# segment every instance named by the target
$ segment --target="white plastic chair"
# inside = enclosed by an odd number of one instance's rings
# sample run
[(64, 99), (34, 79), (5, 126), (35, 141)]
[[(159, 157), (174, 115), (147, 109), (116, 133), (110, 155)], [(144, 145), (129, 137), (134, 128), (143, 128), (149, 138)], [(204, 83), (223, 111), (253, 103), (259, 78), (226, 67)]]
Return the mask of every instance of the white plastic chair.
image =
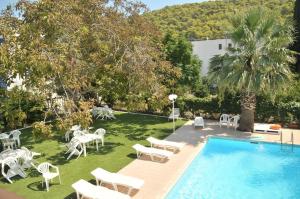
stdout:
[(81, 136), (85, 134), (84, 131), (79, 130), (75, 130), (73, 133), (73, 135), (74, 137)]
[[(55, 166), (47, 162), (45, 162), (38, 165), (37, 169), (42, 175), (44, 179), (42, 182), (42, 185), (45, 180), (45, 182), (47, 191), (49, 191), (49, 181), (50, 181), (56, 177), (60, 178), (59, 179), (60, 184), (61, 184), (61, 180), (59, 171), (58, 167)], [(51, 171), (52, 170), (54, 171)]]
[[(13, 183), (11, 179), (9, 178), (11, 178), (18, 175), (22, 177), (23, 178), (27, 177), (26, 176), (25, 172), (23, 170), (16, 159), (11, 157), (8, 157), (2, 161), (2, 170), (1, 172), (4, 178), (5, 178), (11, 183)], [(5, 171), (5, 167), (8, 166), (9, 168), (6, 173)]]
[(219, 125), (221, 127), (223, 126), (221, 125), (226, 125), (228, 129), (229, 126), (230, 118), (231, 117), (227, 114), (223, 114), (220, 116)]
[(174, 108), (174, 114), (173, 113), (173, 109), (172, 111), (168, 118), (170, 120), (172, 120), (174, 115), (174, 120), (175, 119), (178, 119), (180, 115), (180, 109), (178, 108)]
[(5, 133), (1, 133), (0, 135), (0, 139), (8, 139), (9, 137), (9, 135)]
[(230, 126), (231, 126), (236, 130), (237, 129), (239, 125), (240, 115), (235, 115), (234, 117), (230, 118), (229, 125)]
[(25, 151), (24, 157), (23, 155), (21, 158), (22, 160), (23, 158), (22, 166), (21, 164), (22, 169), (25, 169), (33, 167), (31, 166), (36, 167), (34, 163), (35, 163), (37, 162), (33, 159), (35, 155), (36, 156), (40, 155), (40, 153), (33, 152), (28, 149), (25, 147), (21, 147), (21, 149)]
[(15, 146), (17, 146), (15, 141), (12, 139), (6, 138), (8, 139), (1, 139), (1, 140), (3, 147), (4, 151), (6, 149), (13, 149), (17, 147)]
[(14, 147), (15, 145), (16, 147), (14, 140), (10, 139), (8, 134), (4, 133), (1, 133), (0, 135), (0, 139), (4, 150), (7, 149), (13, 149)]
[(13, 150), (9, 148), (4, 150), (0, 153), (0, 155), (5, 154), (11, 151), (13, 151)]
[(195, 129), (197, 127), (203, 127), (204, 129), (204, 119), (201, 117), (195, 117), (194, 121), (194, 125)]
[(94, 133), (96, 136), (97, 134), (98, 140), (100, 139), (102, 143), (102, 146), (104, 146), (104, 135), (106, 134), (106, 130), (102, 128), (97, 129)]
[(80, 130), (81, 129), (81, 125), (73, 125), (70, 130), (73, 131)]
[(14, 131), (11, 131), (9, 136), (12, 136), (12, 139), (16, 142), (18, 147), (22, 146), (21, 145), (20, 139), (21, 131), (17, 130), (12, 130)]
[(73, 155), (77, 155), (77, 158), (75, 159), (78, 159), (84, 151), (84, 150), (80, 142), (75, 138), (73, 138), (67, 145), (68, 150), (67, 151), (65, 154), (70, 153), (68, 157), (67, 158), (68, 161)]
[(105, 115), (107, 119), (116, 119), (113, 113), (113, 110), (107, 106), (107, 107), (104, 108), (106, 109), (105, 112), (106, 115)]
[(69, 130), (65, 133), (65, 141), (68, 142), (70, 141), (70, 134), (73, 132)]
[(99, 118), (103, 119), (104, 117), (104, 108), (102, 107), (94, 107), (92, 111), (93, 116), (97, 119)]

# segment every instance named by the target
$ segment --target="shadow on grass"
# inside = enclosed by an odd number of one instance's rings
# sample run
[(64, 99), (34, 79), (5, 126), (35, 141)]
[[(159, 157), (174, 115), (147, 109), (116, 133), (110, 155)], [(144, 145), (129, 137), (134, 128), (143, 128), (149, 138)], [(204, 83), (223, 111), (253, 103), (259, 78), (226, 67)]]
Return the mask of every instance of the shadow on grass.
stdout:
[[(103, 146), (102, 147), (100, 143), (98, 152), (96, 149), (96, 146), (91, 144), (92, 145), (87, 146), (87, 155), (105, 155), (114, 151), (114, 148), (124, 145), (124, 144), (121, 143), (105, 142), (105, 145)], [(68, 161), (67, 158), (69, 154), (70, 153), (66, 154), (64, 153), (68, 150), (64, 150), (52, 156), (48, 157), (47, 156), (47, 160), (55, 165), (63, 165), (70, 162), (72, 159), (76, 159), (78, 157), (75, 155), (73, 155)], [(84, 154), (80, 155), (83, 156), (83, 155)]]
[[(152, 161), (151, 158), (151, 157), (147, 155), (142, 155), (142, 156), (138, 158), (139, 160), (150, 161), (156, 163), (164, 163), (168, 162), (168, 158), (162, 158), (154, 156)], [(132, 159), (137, 159), (137, 157), (136, 154), (132, 153), (131, 153), (126, 156)]]
[[(4, 184), (10, 184), (7, 180), (6, 178), (2, 177), (1, 176), (0, 182)], [(11, 181), (15, 181), (18, 177), (14, 177), (10, 179), (13, 180)], [(21, 179), (20, 177), (19, 179)]]
[(64, 150), (52, 156), (47, 157), (47, 160), (53, 164), (56, 165), (63, 165), (69, 162), (69, 160), (67, 160), (68, 154), (65, 154), (66, 150)]
[(24, 146), (26, 146), (30, 151), (33, 147), (33, 145), (40, 144), (46, 141), (50, 140), (54, 140), (60, 142), (64, 142), (63, 136), (58, 131), (54, 130), (52, 131), (54, 132), (53, 137), (46, 139), (44, 138), (34, 139), (31, 128), (23, 130), (21, 136), (20, 134), (21, 145)]
[(136, 153), (131, 153), (126, 156), (129, 157), (131, 159), (137, 159), (137, 157)]
[(100, 155), (105, 155), (109, 153), (113, 152), (116, 147), (122, 146), (125, 144), (118, 142), (119, 143), (109, 142), (105, 142), (105, 145), (103, 146), (102, 147), (100, 143), (99, 145), (99, 149), (97, 152), (96, 147), (95, 145), (90, 145), (92, 146), (87, 147), (87, 154)]
[[(39, 191), (46, 192), (47, 191), (45, 183), (42, 183), (42, 181), (36, 181), (38, 182), (34, 182), (27, 185), (27, 187), (31, 190), (35, 191)], [(56, 186), (61, 184), (58, 182), (49, 182), (49, 191), (51, 188), (51, 186)]]
[[(152, 130), (162, 131), (162, 129), (152, 129), (154, 128), (149, 129), (149, 126), (154, 125), (158, 125), (156, 124), (162, 125), (170, 123), (171, 122), (166, 119), (168, 118), (164, 118), (153, 116), (147, 116), (141, 115), (137, 116), (133, 114), (119, 114), (121, 115), (117, 115), (117, 119), (115, 120), (96, 120), (94, 124), (95, 129), (99, 128), (110, 129), (107, 133), (110, 135), (114, 135), (117, 136), (120, 134), (124, 134), (129, 140), (134, 141), (138, 141), (146, 139), (146, 138), (152, 134), (148, 130), (154, 131)], [(161, 136), (163, 138), (168, 135), (172, 132), (172, 129), (163, 129), (167, 131), (165, 131), (163, 137)]]
[(64, 199), (76, 199), (77, 197), (76, 192), (72, 192), (72, 193), (64, 197)]
[(34, 168), (30, 168), (30, 169), (26, 171), (27, 175), (30, 177), (38, 177), (42, 175)]
[(31, 189), (29, 190), (38, 191), (46, 191), (46, 189), (45, 185), (42, 184), (42, 181), (36, 181), (38, 182), (34, 182), (27, 185), (27, 188)]

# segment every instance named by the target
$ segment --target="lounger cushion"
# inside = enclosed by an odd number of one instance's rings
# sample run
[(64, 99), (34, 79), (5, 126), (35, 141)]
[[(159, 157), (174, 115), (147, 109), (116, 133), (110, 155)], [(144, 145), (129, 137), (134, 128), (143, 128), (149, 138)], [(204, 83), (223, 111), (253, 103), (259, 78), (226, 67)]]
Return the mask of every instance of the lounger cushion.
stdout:
[(155, 145), (166, 147), (170, 147), (174, 148), (179, 149), (183, 148), (185, 145), (186, 144), (172, 141), (170, 141), (157, 139), (153, 137), (148, 137), (147, 140), (148, 141), (152, 144)]
[(98, 168), (91, 172), (91, 173), (97, 180), (102, 181), (108, 183), (130, 187), (135, 189), (139, 189), (143, 186), (144, 182), (143, 180), (136, 178), (116, 173), (112, 173), (105, 170), (101, 168)]
[(173, 153), (172, 152), (160, 149), (153, 148), (147, 147), (144, 146), (139, 144), (135, 144), (133, 147), (133, 148), (142, 153), (151, 155), (160, 156), (169, 157), (173, 155)]
[(84, 198), (99, 199), (130, 199), (130, 197), (128, 195), (115, 191), (109, 189), (104, 187), (94, 185), (82, 179), (72, 184), (72, 186), (76, 192), (84, 196)]
[(281, 129), (281, 125), (277, 124), (272, 124), (274, 125), (270, 125), (270, 129), (275, 130), (280, 130)]

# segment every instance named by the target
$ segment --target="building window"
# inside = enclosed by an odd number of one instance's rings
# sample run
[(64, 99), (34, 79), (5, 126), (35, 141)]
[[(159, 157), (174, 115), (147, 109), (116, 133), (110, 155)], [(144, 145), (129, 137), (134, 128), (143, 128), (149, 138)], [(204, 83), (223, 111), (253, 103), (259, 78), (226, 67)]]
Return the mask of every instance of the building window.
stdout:
[(219, 44), (219, 50), (222, 50), (222, 44)]
[(228, 45), (228, 48), (231, 48), (232, 46), (232, 44), (230, 42)]

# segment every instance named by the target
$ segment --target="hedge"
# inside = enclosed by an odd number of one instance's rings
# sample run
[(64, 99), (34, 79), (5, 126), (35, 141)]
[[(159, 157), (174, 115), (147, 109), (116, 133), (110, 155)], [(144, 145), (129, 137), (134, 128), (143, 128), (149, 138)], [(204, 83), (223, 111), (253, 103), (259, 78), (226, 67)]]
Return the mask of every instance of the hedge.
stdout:
[[(205, 117), (213, 118), (213, 114), (219, 114), (223, 113), (234, 114), (240, 114), (240, 99), (238, 95), (236, 96), (227, 94), (221, 102), (217, 96), (210, 96), (203, 98), (195, 98), (197, 97), (189, 98), (179, 98), (176, 103), (176, 104), (180, 109), (184, 116), (188, 117), (192, 117), (198, 115), (202, 115)], [(255, 116), (256, 121), (261, 122), (272, 122), (289, 123), (295, 121), (300, 121), (300, 102), (293, 101), (289, 102), (272, 103), (268, 98), (259, 96), (257, 99), (257, 104)]]

